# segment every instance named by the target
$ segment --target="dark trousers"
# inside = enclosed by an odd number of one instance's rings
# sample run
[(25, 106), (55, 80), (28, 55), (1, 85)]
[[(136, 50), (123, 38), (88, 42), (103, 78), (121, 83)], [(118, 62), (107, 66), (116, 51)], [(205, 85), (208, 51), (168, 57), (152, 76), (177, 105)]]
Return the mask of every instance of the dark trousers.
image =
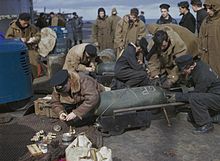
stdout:
[(189, 102), (193, 117), (196, 123), (196, 124), (201, 126), (210, 122), (211, 122), (211, 118), (210, 115), (209, 110), (216, 111), (220, 111), (220, 95), (215, 94), (211, 93), (188, 93), (186, 94), (182, 94), (184, 95), (178, 94), (176, 96), (176, 100), (179, 101), (187, 102), (188, 99), (188, 103)]
[(136, 87), (150, 85), (150, 81), (148, 76), (146, 72), (147, 71), (138, 71), (130, 69), (126, 70), (124, 70), (115, 74), (116, 79), (117, 79), (122, 82), (128, 87)]
[[(96, 118), (96, 116), (94, 114), (94, 110), (89, 111), (86, 115), (85, 114), (82, 118), (82, 121), (81, 119), (77, 117), (74, 119), (66, 122), (68, 126), (79, 127), (87, 125), (91, 125), (95, 122)], [(67, 113), (71, 113), (73, 109), (75, 109), (79, 106), (75, 105), (71, 105), (65, 104), (64, 107)]]

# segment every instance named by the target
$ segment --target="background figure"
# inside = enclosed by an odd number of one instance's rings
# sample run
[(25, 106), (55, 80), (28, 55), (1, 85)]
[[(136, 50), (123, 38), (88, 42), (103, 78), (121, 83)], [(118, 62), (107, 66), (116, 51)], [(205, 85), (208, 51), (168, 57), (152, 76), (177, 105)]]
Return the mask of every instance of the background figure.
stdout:
[(110, 23), (111, 27), (111, 33), (112, 41), (114, 44), (115, 36), (115, 35), (117, 24), (121, 19), (122, 18), (117, 15), (117, 11), (116, 8), (113, 8), (112, 10), (112, 14), (109, 18)]
[(144, 14), (144, 11), (141, 11), (141, 14), (139, 15), (139, 19), (143, 21), (145, 25), (146, 22)]
[(53, 13), (55, 12), (50, 12), (49, 26), (58, 26), (58, 16)]
[(183, 1), (179, 3), (178, 4), (180, 15), (182, 15), (182, 17), (179, 23), (179, 25), (180, 25), (187, 28), (193, 33), (195, 33), (196, 26), (196, 22), (195, 18), (192, 14), (189, 9), (189, 3), (187, 1)]
[(199, 36), (199, 41), (200, 39), (199, 45), (200, 43), (199, 48), (201, 53), (201, 57), (203, 61), (210, 65), (217, 74), (220, 75), (220, 62), (219, 64), (220, 56), (219, 52), (220, 50), (220, 1), (218, 0), (206, 0), (204, 3), (204, 5), (207, 10), (208, 15), (204, 20), (201, 26)]
[(40, 13), (40, 14), (37, 20), (36, 25), (39, 29), (41, 29), (48, 26), (47, 25), (46, 19), (44, 13)]
[(65, 27), (66, 27), (66, 21), (64, 17), (61, 13), (58, 13), (57, 17), (58, 15), (58, 26)]
[(99, 49), (101, 51), (105, 49), (109, 48), (113, 49), (113, 43), (111, 38), (111, 34), (110, 23), (108, 16), (106, 16), (106, 12), (105, 12), (104, 8), (99, 8), (98, 11), (98, 16), (96, 20), (95, 24), (93, 24), (92, 31), (92, 41)]
[(139, 12), (137, 8), (132, 8), (129, 15), (126, 15), (118, 22), (115, 35), (115, 39), (114, 46), (117, 50), (117, 57), (119, 57), (123, 50), (127, 47), (128, 43), (132, 42), (133, 44), (137, 44), (137, 41), (146, 36), (146, 27), (144, 23), (138, 17)]
[(202, 4), (201, 0), (191, 0), (191, 3), (193, 11), (196, 12), (196, 20), (197, 24), (196, 22), (197, 28), (197, 33), (199, 33), (200, 28), (203, 21), (208, 14), (207, 13), (206, 9), (204, 8), (202, 8)]
[(72, 25), (73, 29), (73, 33), (74, 45), (77, 45), (78, 40), (79, 42), (79, 44), (81, 44), (83, 39), (83, 35), (82, 31), (83, 23), (82, 17), (79, 17), (76, 12), (73, 12)]
[(177, 22), (174, 18), (173, 19), (169, 13), (169, 11), (170, 5), (166, 4), (162, 4), (158, 7), (160, 7), (161, 15), (161, 16), (157, 21), (156, 23), (159, 24), (167, 24), (171, 23), (173, 24), (177, 24)]
[(37, 50), (38, 44), (40, 40), (40, 34), (38, 30), (34, 25), (30, 24), (31, 17), (29, 13), (20, 13), (18, 19), (16, 20), (11, 22), (11, 23), (6, 33), (5, 37), (8, 38), (20, 38), (22, 42), (23, 42), (27, 45), (28, 49), (28, 53), (30, 62), (31, 65), (33, 78), (37, 78), (39, 75), (38, 76), (39, 58), (39, 54)]

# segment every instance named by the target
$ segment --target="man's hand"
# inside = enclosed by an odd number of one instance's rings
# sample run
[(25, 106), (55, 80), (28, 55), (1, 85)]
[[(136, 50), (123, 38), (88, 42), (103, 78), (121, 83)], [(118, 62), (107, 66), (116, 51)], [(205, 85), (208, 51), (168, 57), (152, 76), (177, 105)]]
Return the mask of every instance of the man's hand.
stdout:
[(95, 71), (96, 70), (92, 67), (86, 67), (86, 71), (91, 72)]
[(171, 88), (171, 87), (173, 84), (170, 79), (167, 79), (162, 85), (161, 87), (167, 89)]
[(62, 121), (65, 121), (67, 116), (67, 114), (63, 112), (59, 115), (59, 119)]
[(27, 39), (25, 38), (21, 38), (21, 41), (25, 43), (26, 43)]
[(94, 46), (98, 47), (100, 45), (98, 44), (100, 43), (96, 42), (95, 41)]
[(76, 118), (76, 115), (72, 112), (70, 113), (66, 116), (66, 121), (68, 121), (72, 120)]

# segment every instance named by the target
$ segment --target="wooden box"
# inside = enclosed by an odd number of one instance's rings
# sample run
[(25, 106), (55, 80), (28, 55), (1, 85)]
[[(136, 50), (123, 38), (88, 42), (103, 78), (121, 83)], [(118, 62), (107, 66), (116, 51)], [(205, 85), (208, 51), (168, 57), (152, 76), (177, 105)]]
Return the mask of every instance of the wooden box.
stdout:
[(51, 97), (47, 96), (43, 98), (38, 98), (38, 99), (34, 101), (35, 113), (36, 115), (45, 116), (52, 118), (59, 118), (51, 108), (51, 104), (50, 103)]

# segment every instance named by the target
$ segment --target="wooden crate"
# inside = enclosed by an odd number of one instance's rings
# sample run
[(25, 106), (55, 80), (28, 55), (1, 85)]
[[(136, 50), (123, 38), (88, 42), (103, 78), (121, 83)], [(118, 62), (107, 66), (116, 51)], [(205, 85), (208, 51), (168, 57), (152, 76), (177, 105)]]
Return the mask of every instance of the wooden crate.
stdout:
[(35, 112), (36, 115), (45, 116), (52, 118), (60, 118), (57, 115), (51, 108), (50, 100), (42, 98), (38, 98), (35, 102), (34, 100)]

